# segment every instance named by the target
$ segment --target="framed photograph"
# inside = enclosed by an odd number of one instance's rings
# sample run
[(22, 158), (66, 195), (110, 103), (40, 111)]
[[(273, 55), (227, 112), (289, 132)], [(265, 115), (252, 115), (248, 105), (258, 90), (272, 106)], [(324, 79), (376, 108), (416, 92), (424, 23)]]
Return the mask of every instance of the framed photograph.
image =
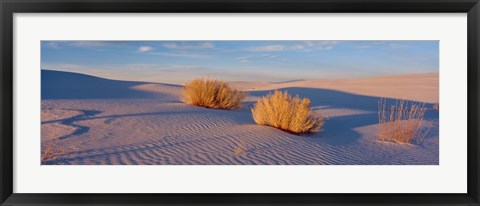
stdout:
[(1, 4), (2, 28), (0, 59), (2, 63), (1, 84), (1, 205), (314, 205), (366, 205), (377, 204), (400, 205), (480, 205), (479, 190), (478, 94), (479, 90), (479, 0), (386, 1), (350, 0), (333, 2), (318, 0), (296, 2), (289, 0), (228, 1), (192, 0), (179, 1), (153, 0), (142, 1), (118, 0), (67, 1), (59, 0), (19, 1), (2, 0)]

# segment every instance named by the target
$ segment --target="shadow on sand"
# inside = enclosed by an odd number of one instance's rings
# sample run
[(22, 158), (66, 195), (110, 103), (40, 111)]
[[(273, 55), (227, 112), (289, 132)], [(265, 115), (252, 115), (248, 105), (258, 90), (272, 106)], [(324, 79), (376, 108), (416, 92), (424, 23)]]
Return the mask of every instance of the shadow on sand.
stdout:
[(137, 98), (146, 98), (151, 96), (151, 93), (133, 89), (132, 87), (146, 83), (142, 82), (136, 82), (112, 80), (76, 73), (47, 70), (41, 70), (41, 96), (42, 100), (55, 99), (114, 99)]
[[(324, 126), (324, 131), (311, 135), (303, 135), (306, 141), (315, 141), (338, 145), (345, 144), (349, 144), (358, 140), (362, 136), (355, 129), (361, 127), (376, 124), (378, 123), (378, 103), (380, 97), (367, 96), (327, 89), (309, 88), (292, 87), (280, 89), (282, 91), (286, 90), (292, 95), (298, 95), (303, 98), (306, 97), (310, 99), (313, 108), (320, 107), (324, 109), (343, 109), (358, 110), (362, 113), (351, 115), (330, 117), (326, 122)], [(145, 83), (141, 82), (134, 82), (110, 80), (76, 73), (42, 70), (42, 100), (53, 99), (77, 99), (140, 98), (146, 98), (151, 97), (151, 93), (130, 88)], [(201, 112), (214, 112), (220, 115), (224, 115), (229, 116), (239, 123), (244, 124), (255, 124), (249, 111), (255, 102), (244, 102), (244, 108), (236, 111), (232, 111), (205, 109)], [(119, 118), (133, 116), (166, 115), (165, 111), (157, 111), (159, 112), (132, 114), (121, 114), (101, 117), (93, 115), (86, 115), (63, 120), (71, 124), (77, 121), (100, 118)], [(266, 90), (264, 91), (250, 91), (249, 95), (255, 97), (261, 97), (273, 92), (273, 90)], [(438, 112), (430, 110), (425, 114), (425, 119), (438, 120)], [(386, 100), (387, 105), (395, 104), (399, 100), (388, 98)], [(424, 104), (427, 109), (433, 108), (433, 104)], [(86, 130), (80, 128), (79, 133)], [(421, 102), (409, 101), (412, 103), (419, 103)], [(289, 134), (293, 138), (299, 138), (294, 136)]]
[[(312, 141), (325, 143), (333, 145), (344, 145), (353, 143), (363, 136), (353, 129), (370, 125), (378, 124), (378, 104), (381, 97), (376, 97), (360, 95), (339, 91), (327, 89), (291, 87), (279, 89), (281, 91), (287, 91), (293, 96), (298, 95), (302, 98), (310, 98), (312, 108), (321, 107), (320, 114), (322, 109), (342, 109), (357, 110), (362, 113), (350, 115), (329, 117), (326, 121), (322, 132), (309, 135), (300, 135), (306, 137), (302, 140), (308, 141)], [(425, 117), (426, 120), (438, 120), (438, 112), (432, 110), (433, 104), (424, 103), (427, 110)], [(266, 90), (264, 91), (251, 91), (248, 95), (255, 97), (261, 97), (274, 92), (274, 90)], [(391, 98), (385, 98), (386, 105), (394, 105), (400, 100)], [(255, 102), (247, 102), (248, 107), (252, 107)], [(422, 102), (408, 101), (409, 103), (422, 104)]]
[[(60, 123), (65, 125), (77, 128), (73, 133), (63, 136), (59, 137), (59, 139), (65, 139), (74, 136), (86, 133), (90, 130), (90, 127), (77, 124), (75, 122), (83, 119), (89, 117), (94, 116), (101, 113), (100, 111), (92, 110), (77, 110), (82, 113), (82, 114), (74, 116), (73, 117), (60, 120), (58, 120)], [(44, 124), (43, 121), (42, 124)]]
[[(288, 88), (283, 88), (278, 90), (282, 91), (286, 91), (293, 96), (298, 95), (302, 98), (306, 97), (310, 99), (312, 107), (319, 106), (323, 106), (327, 108), (339, 108), (360, 110), (376, 112), (378, 111), (378, 103), (381, 97), (376, 97), (360, 95), (339, 91), (335, 90), (314, 88), (290, 87)], [(252, 91), (248, 94), (255, 97), (261, 97), (274, 92), (274, 90), (266, 90), (262, 91)], [(394, 104), (399, 100), (390, 98), (386, 98), (387, 102), (387, 105)], [(433, 104), (424, 104), (428, 108), (433, 108)], [(420, 103), (422, 102), (408, 101), (414, 103)]]

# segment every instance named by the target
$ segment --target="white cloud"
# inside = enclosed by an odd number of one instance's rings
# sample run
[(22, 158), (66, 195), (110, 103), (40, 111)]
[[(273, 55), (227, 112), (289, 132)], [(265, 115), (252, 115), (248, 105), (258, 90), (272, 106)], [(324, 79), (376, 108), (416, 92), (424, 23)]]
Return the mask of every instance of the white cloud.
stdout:
[(278, 57), (275, 55), (267, 54), (263, 54), (261, 55), (257, 55), (243, 56), (235, 58), (237, 60), (243, 63), (249, 62), (253, 59), (264, 58), (274, 58)]
[(241, 56), (243, 57), (238, 57), (235, 59), (240, 60), (246, 60), (253, 57), (249, 56)]
[(310, 47), (313, 47), (315, 45), (314, 42), (315, 41), (305, 41), (305, 44)]
[(268, 46), (254, 47), (249, 50), (256, 51), (282, 51), (286, 50), (287, 46), (286, 48), (284, 45), (266, 45)]
[(106, 41), (70, 41), (66, 43), (66, 44), (70, 46), (84, 48), (99, 47), (110, 46), (114, 44), (116, 42)]
[(193, 45), (183, 44), (171, 43), (163, 44), (164, 47), (172, 49), (184, 50), (201, 49), (210, 49), (215, 47), (212, 43), (206, 42), (202, 43)]
[(399, 43), (392, 43), (388, 45), (390, 46), (389, 47), (392, 49), (399, 49), (408, 48), (409, 46), (405, 44)]
[(335, 44), (338, 42), (334, 41), (305, 41), (304, 44), (297, 44), (290, 46), (281, 45), (279, 44), (275, 45), (271, 45), (258, 47), (254, 47), (249, 50), (254, 51), (264, 51), (268, 52), (275, 51), (298, 50), (301, 50), (309, 48), (310, 50), (312, 49), (329, 50), (334, 48)]
[(153, 51), (153, 47), (147, 46), (141, 46), (138, 48), (138, 52), (144, 53), (142, 52), (148, 52)]
[(72, 70), (88, 68), (86, 67), (81, 65), (69, 64), (43, 64), (45, 65), (41, 65), (41, 69), (54, 70)]
[(133, 69), (138, 70), (144, 70), (149, 71), (154, 70), (158, 70), (167, 71), (165, 70), (172, 71), (178, 71), (182, 70), (185, 71), (196, 70), (201, 67), (199, 67), (191, 65), (170, 65), (150, 64), (128, 64), (124, 65), (116, 65), (106, 66), (103, 68), (114, 69), (129, 70)]
[(45, 41), (44, 46), (48, 48), (52, 48), (56, 49), (64, 47), (88, 48), (98, 48), (110, 46), (115, 46), (120, 45), (118, 44), (122, 42), (114, 41), (96, 41), (82, 40), (78, 41)]
[(306, 47), (303, 45), (294, 45), (290, 48), (295, 49), (300, 49), (298, 50), (303, 49)]
[(357, 46), (354, 48), (359, 49), (366, 49), (371, 47), (367, 45), (360, 45), (362, 46)]
[(317, 41), (305, 41), (305, 44), (309, 47), (311, 47), (315, 49), (324, 50), (330, 50), (334, 48), (338, 42), (339, 41), (326, 41), (321, 40)]
[(59, 44), (58, 42), (48, 41), (43, 44), (46, 48), (50, 48), (57, 49), (59, 48)]
[(192, 69), (196, 69), (200, 68), (192, 65), (171, 65), (171, 68), (174, 69), (190, 69), (188, 70)]
[(178, 53), (160, 52), (149, 52), (148, 54), (158, 55), (163, 56), (177, 57), (192, 58), (211, 58), (212, 56), (200, 54), (182, 53)]

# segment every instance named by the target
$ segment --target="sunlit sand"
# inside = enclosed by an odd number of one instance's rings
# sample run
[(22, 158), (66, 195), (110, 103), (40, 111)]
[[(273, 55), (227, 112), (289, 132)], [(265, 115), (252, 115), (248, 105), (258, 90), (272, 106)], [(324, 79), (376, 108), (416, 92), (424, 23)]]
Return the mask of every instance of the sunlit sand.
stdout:
[[(52, 154), (41, 164), (66, 164), (79, 165), (90, 164), (111, 165), (124, 164), (133, 165), (142, 164), (165, 165), (324, 165), (387, 165), (391, 164), (434, 165), (439, 163), (438, 111), (432, 105), (438, 102), (439, 86), (439, 73), (427, 73), (340, 80), (302, 80), (279, 83), (259, 82), (230, 82), (233, 87), (249, 93), (241, 108), (234, 110), (217, 110), (189, 105), (180, 101), (182, 93), (182, 85), (111, 80), (87, 75), (65, 72), (42, 70), (42, 91), (41, 140), (43, 153), (49, 146)], [(251, 108), (257, 99), (277, 89), (283, 91), (287, 90), (291, 94), (310, 99), (312, 108), (326, 118), (321, 132), (302, 135), (291, 134), (274, 128), (255, 124), (251, 112)], [(392, 101), (400, 99), (426, 103), (425, 122), (432, 127), (422, 144), (400, 144), (378, 141), (378, 101), (383, 97)]]

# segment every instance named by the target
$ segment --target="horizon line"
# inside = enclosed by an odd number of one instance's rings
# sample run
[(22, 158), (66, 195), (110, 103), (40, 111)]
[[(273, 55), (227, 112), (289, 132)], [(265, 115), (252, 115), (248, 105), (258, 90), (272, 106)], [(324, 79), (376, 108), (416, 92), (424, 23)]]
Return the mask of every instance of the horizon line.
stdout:
[[(394, 77), (410, 75), (415, 74), (438, 74), (441, 72), (416, 72), (414, 73), (406, 73), (398, 74), (384, 75), (380, 75), (364, 76), (356, 78), (336, 78), (314, 79), (294, 79), (282, 81), (240, 81), (242, 80), (234, 81), (228, 81), (224, 80), (226, 83), (230, 82), (234, 83), (237, 82), (241, 83), (246, 82), (253, 83), (257, 82), (274, 83), (279, 84), (284, 83), (295, 82), (308, 81), (323, 80), (327, 81), (338, 80), (351, 80), (368, 79), (373, 78), (390, 77)], [(178, 84), (161, 82), (157, 82), (138, 80), (118, 79), (100, 76), (92, 74), (86, 73), (67, 71), (61, 70), (43, 69), (39, 69), (42, 71), (48, 71), (68, 73), (75, 74), (84, 75), (108, 80), (119, 81), (131, 82), (146, 83), (155, 84), (178, 85), (183, 85), (186, 83)], [(223, 80), (220, 78), (211, 78), (204, 76), (198, 76), (193, 79), (201, 78), (210, 79), (214, 79)]]

